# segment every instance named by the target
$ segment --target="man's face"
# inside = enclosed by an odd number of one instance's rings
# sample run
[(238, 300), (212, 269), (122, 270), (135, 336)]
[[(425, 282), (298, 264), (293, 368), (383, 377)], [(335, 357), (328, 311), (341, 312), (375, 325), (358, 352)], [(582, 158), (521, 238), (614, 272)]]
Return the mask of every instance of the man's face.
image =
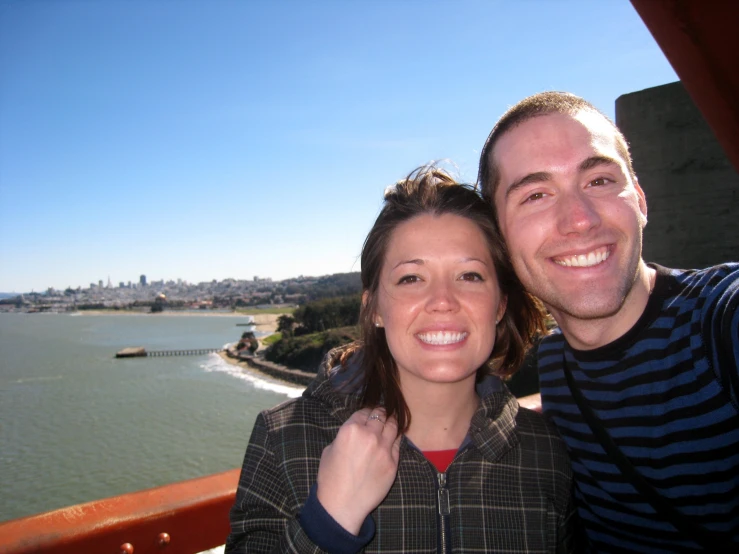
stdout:
[(492, 153), (501, 177), (494, 197), (497, 215), (517, 274), (527, 290), (542, 300), (561, 325), (570, 319), (583, 320), (606, 318), (619, 313), (636, 279), (641, 259), (642, 231), (646, 223), (646, 202), (641, 188), (628, 174), (625, 162), (618, 151), (612, 126), (598, 114), (584, 111), (574, 116), (552, 114), (533, 118), (510, 130), (500, 138)]

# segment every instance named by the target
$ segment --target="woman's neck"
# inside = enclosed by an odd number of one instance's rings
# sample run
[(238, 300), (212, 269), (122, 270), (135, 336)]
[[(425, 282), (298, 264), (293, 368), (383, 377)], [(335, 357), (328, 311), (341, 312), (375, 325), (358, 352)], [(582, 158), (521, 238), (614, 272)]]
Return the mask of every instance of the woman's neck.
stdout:
[(411, 423), (406, 435), (421, 451), (429, 451), (455, 449), (460, 446), (468, 432), (471, 420), (479, 404), (479, 399), (474, 388), (474, 381), (461, 383), (447, 384), (430, 383), (420, 389), (416, 385), (412, 393), (402, 391), (411, 414)]

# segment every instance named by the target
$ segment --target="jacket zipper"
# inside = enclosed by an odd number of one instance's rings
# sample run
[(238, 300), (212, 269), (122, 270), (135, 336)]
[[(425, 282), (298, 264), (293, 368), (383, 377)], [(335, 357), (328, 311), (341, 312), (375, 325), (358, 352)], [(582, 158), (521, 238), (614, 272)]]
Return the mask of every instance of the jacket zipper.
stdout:
[(440, 522), (441, 554), (446, 554), (447, 550), (446, 523), (446, 517), (450, 514), (449, 493), (448, 489), (446, 487), (446, 473), (438, 473), (437, 476), (439, 488), (437, 492), (438, 504), (438, 511)]

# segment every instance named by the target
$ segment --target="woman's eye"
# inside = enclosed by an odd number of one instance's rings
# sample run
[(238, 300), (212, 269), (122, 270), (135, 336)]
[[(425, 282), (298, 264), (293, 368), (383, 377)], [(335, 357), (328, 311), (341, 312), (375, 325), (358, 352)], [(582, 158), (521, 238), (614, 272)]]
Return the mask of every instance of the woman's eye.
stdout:
[(484, 280), (482, 276), (478, 273), (476, 272), (466, 272), (468, 273), (464, 273), (461, 277), (461, 280), (468, 281), (482, 281)]
[(398, 282), (399, 286), (401, 284), (410, 284), (415, 283), (419, 281), (419, 278), (415, 275), (408, 275), (401, 277)]

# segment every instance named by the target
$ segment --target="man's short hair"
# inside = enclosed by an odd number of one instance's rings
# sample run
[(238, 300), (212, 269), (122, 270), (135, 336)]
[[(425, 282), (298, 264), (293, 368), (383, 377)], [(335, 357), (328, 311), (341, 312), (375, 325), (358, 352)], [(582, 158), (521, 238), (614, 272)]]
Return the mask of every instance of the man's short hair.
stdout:
[(568, 92), (547, 91), (530, 96), (522, 100), (507, 110), (494, 126), (486, 141), (481, 153), (478, 176), (478, 186), (484, 198), (494, 207), (494, 197), (500, 178), (499, 171), (493, 160), (492, 152), (499, 139), (507, 132), (532, 118), (553, 114), (561, 114), (573, 116), (582, 111), (586, 111), (598, 114), (602, 117), (612, 126), (615, 135), (617, 151), (623, 158), (629, 174), (634, 181), (636, 180), (631, 157), (626, 139), (622, 133), (610, 119), (593, 105), (582, 98)]

